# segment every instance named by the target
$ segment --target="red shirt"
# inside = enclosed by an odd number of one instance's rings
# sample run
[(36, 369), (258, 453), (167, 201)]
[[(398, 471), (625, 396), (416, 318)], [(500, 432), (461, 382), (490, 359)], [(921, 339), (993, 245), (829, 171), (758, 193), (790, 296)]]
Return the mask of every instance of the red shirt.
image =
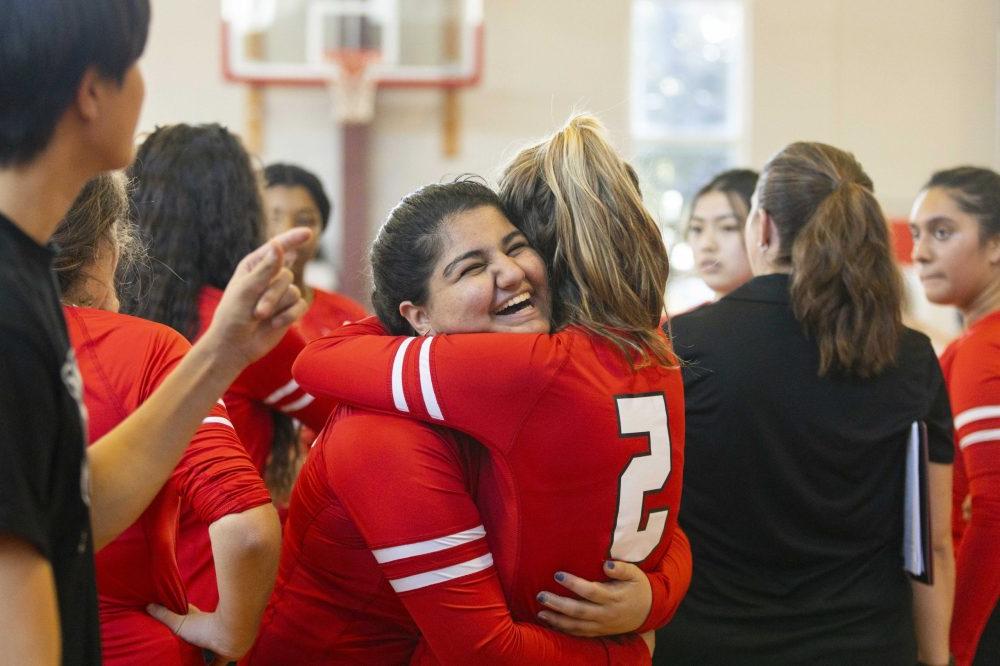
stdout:
[[(435, 658), (444, 663), (459, 663), (474, 654), (477, 663), (612, 663), (648, 661), (648, 653), (640, 639), (576, 639), (536, 625), (513, 622), (492, 561), (489, 541), (473, 499), (483, 449), (457, 433), (397, 417), (346, 407), (324, 430), (310, 453), (293, 492), (277, 582), (255, 646), (246, 659), (246, 664), (409, 663), (423, 639), (430, 649), (418, 650), (416, 660)], [(387, 497), (405, 498), (405, 506), (389, 501)]]
[[(948, 346), (941, 358), (942, 369), (947, 383), (954, 419), (957, 450), (952, 514), (956, 537), (956, 593), (951, 629), (951, 648), (958, 664), (971, 664), (984, 628), (1000, 597), (1000, 310), (979, 320), (961, 337)], [(963, 523), (961, 506), (967, 494), (972, 498), (971, 523)]]
[(309, 308), (297, 324), (299, 330), (305, 340), (309, 341), (329, 335), (338, 328), (346, 324), (363, 319), (369, 315), (362, 305), (344, 295), (314, 287), (310, 287), (313, 294), (313, 299)]
[[(171, 477), (136, 523), (95, 555), (104, 663), (135, 664), (137, 659), (153, 664), (202, 664), (201, 650), (178, 639), (171, 630), (147, 614), (144, 607), (154, 601), (182, 614), (187, 608), (187, 597), (174, 554), (179, 506), (182, 498), (205, 523), (268, 503), (270, 496), (236, 436), (224, 406), (220, 402), (203, 421)], [(89, 442), (97, 441), (143, 403), (176, 365), (191, 346), (182, 336), (166, 326), (121, 314), (86, 308), (64, 307), (70, 337), (84, 381), (84, 399), (89, 415)]]
[[(657, 569), (675, 531), (683, 458), (683, 399), (679, 369), (653, 365), (632, 372), (610, 344), (572, 328), (554, 335), (478, 334), (407, 338), (373, 335), (383, 329), (371, 318), (310, 344), (295, 365), (296, 378), (308, 389), (381, 410), (400, 413), (463, 430), (487, 447), (491, 454), (481, 468), (479, 505), (490, 534), (499, 574), (515, 620), (532, 621), (541, 608), (534, 598), (539, 590), (556, 588), (549, 582), (553, 571), (566, 570), (589, 579), (603, 579), (601, 564), (607, 557), (635, 562), (648, 572)], [(667, 622), (689, 581), (690, 567), (680, 580), (651, 575), (655, 602), (645, 629)]]
[[(291, 376), (291, 364), (306, 343), (293, 328), (263, 357), (247, 367), (225, 393), (224, 399), (232, 424), (258, 472), (262, 475), (270, 450), (273, 434), (272, 412), (279, 411), (317, 430), (321, 428), (332, 408), (332, 401), (325, 398), (315, 399), (298, 386)], [(212, 611), (218, 602), (216, 581), (212, 561), (207, 522), (201, 520), (184, 505), (181, 516), (180, 535), (177, 557), (187, 587), (189, 600), (201, 610)], [(221, 290), (205, 286), (199, 299), (200, 325), (199, 336), (207, 329), (222, 296)]]

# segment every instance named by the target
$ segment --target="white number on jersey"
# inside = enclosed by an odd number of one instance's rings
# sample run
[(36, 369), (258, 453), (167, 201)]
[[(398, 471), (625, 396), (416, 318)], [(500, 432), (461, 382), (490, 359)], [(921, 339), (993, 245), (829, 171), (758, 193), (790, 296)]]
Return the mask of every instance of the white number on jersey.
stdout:
[(641, 527), (643, 514), (643, 501), (646, 493), (659, 490), (665, 486), (671, 470), (671, 449), (665, 398), (662, 393), (616, 397), (620, 436), (627, 437), (649, 436), (650, 452), (633, 457), (620, 477), (617, 515), (610, 553), (612, 559), (631, 562), (642, 562), (656, 547), (662, 538), (668, 515), (667, 508), (650, 512), (645, 527)]

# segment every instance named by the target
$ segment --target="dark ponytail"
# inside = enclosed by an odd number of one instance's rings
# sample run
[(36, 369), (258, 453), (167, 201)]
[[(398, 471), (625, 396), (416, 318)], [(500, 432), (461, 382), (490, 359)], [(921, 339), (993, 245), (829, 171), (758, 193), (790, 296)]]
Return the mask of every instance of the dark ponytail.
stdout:
[(795, 143), (786, 147), (763, 168), (758, 187), (758, 206), (769, 214), (778, 230), (781, 251), (777, 262), (791, 268), (791, 305), (806, 333), (817, 342), (820, 358), (819, 374), (824, 377), (834, 371), (863, 378), (875, 376), (895, 363), (901, 334), (902, 279), (892, 258), (887, 222), (872, 191), (872, 181), (851, 154), (820, 143)]

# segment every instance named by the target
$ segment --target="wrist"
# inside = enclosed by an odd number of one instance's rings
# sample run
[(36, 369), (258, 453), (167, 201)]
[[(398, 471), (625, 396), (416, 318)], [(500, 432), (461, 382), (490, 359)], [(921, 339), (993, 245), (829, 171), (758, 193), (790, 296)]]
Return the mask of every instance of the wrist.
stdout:
[(189, 354), (195, 354), (206, 368), (210, 369), (213, 376), (228, 378), (225, 385), (228, 386), (251, 361), (241, 351), (238, 344), (233, 344), (219, 327), (213, 324), (208, 327), (203, 336), (196, 341)]

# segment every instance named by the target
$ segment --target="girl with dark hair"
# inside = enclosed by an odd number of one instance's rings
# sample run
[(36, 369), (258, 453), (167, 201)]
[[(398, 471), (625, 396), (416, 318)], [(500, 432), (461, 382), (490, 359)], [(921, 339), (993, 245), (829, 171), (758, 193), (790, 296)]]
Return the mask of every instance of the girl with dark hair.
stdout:
[[(942, 375), (927, 337), (901, 325), (902, 284), (891, 256), (887, 224), (872, 191), (872, 182), (852, 155), (825, 144), (794, 143), (781, 150), (762, 170), (746, 229), (746, 246), (755, 278), (717, 302), (673, 319), (670, 325), (683, 366), (688, 432), (683, 524), (697, 563), (689, 592), (672, 623), (658, 632), (656, 663), (687, 664), (866, 663), (901, 664), (948, 662), (947, 630), (954, 579), (947, 513), (952, 459), (950, 415)], [(908, 580), (902, 567), (903, 493), (907, 444), (915, 421), (926, 423), (929, 440), (929, 477), (934, 585)]]
[[(159, 128), (144, 140), (128, 173), (135, 183), (131, 196), (131, 212), (151, 257), (151, 276), (142, 301), (130, 309), (132, 314), (170, 326), (194, 342), (212, 321), (222, 288), (240, 256), (264, 240), (264, 218), (257, 177), (238, 138), (219, 125), (190, 126), (181, 124)], [(306, 343), (294, 328), (264, 357), (247, 367), (224, 395), (225, 404), (240, 439), (258, 471), (264, 474), (275, 497), (286, 495), (294, 477), (297, 437), (293, 417), (315, 429), (321, 428), (332, 406), (328, 400), (316, 400), (300, 388), (291, 377), (291, 363)], [(189, 506), (182, 513), (177, 557), (192, 604), (204, 610), (214, 609), (218, 600), (207, 526)]]
[[(216, 405), (199, 427), (167, 484), (133, 525), (95, 555), (103, 663), (132, 664), (138, 655), (154, 664), (203, 665), (201, 647), (220, 655), (236, 659), (250, 647), (272, 585), (280, 546), (280, 530), (268, 492), (236, 436), (224, 406)], [(52, 237), (59, 249), (53, 264), (63, 295), (65, 318), (84, 382), (84, 401), (88, 411), (89, 441), (96, 441), (144, 402), (191, 347), (177, 332), (160, 324), (119, 314), (115, 277), (142, 259), (142, 249), (127, 218), (128, 197), (121, 173), (98, 176), (86, 185)], [(209, 525), (217, 565), (221, 601), (216, 613), (192, 613), (181, 626), (176, 614), (188, 614), (188, 603), (174, 553), (179, 505), (183, 499)], [(158, 622), (145, 611), (148, 604), (159, 606), (154, 615), (170, 622)]]
[(361, 305), (344, 295), (306, 284), (305, 279), (305, 265), (315, 257), (319, 244), (319, 238), (328, 225), (331, 209), (331, 204), (318, 178), (307, 170), (292, 164), (277, 163), (266, 166), (263, 173), (265, 182), (264, 199), (269, 235), (275, 235), (295, 227), (310, 228), (314, 234), (312, 244), (300, 251), (292, 269), (295, 276), (295, 283), (310, 307), (298, 324), (298, 328), (307, 341), (327, 335), (347, 322), (360, 320), (368, 315)]
[[(458, 635), (453, 626), (483, 627), (475, 585), (493, 571), (493, 552), (514, 620), (542, 619), (586, 635), (648, 630), (668, 620), (689, 576), (684, 537), (673, 539), (683, 454), (679, 374), (667, 341), (658, 330), (667, 268), (665, 247), (624, 162), (609, 145), (597, 120), (581, 115), (547, 141), (521, 152), (504, 174), (504, 202), (523, 228), (501, 225), (481, 239), (486, 221), (468, 220), (460, 233), (455, 212), (435, 201), (432, 190), (401, 202), (373, 246), (374, 305), (387, 331), (423, 337), (390, 337), (374, 322), (353, 325), (310, 345), (295, 364), (301, 382), (366, 406), (456, 428), (478, 439), (490, 451), (479, 472), (477, 494), (485, 527), (470, 515), (451, 524), (401, 530), (392, 522), (392, 505), (379, 509), (361, 488), (349, 485), (360, 473), (349, 458), (327, 459), (327, 474), (334, 475), (354, 518), (390, 582), (418, 624), (434, 657), (447, 662), (470, 657), (490, 642), (474, 634)], [(543, 255), (554, 289), (553, 316), (540, 279), (503, 271), (504, 257), (525, 252), (539, 260), (524, 238), (534, 234)], [(608, 588), (644, 594), (637, 613), (599, 614)], [(545, 590), (554, 571), (557, 579), (584, 599), (565, 599)], [(420, 562), (400, 562), (395, 552), (422, 552), (432, 542), (443, 544)], [(591, 580), (611, 574), (628, 580), (594, 585), (563, 572), (563, 566)], [(575, 611), (582, 607), (588, 620), (576, 621), (546, 609)], [(324, 373), (344, 371), (344, 386), (334, 387)], [(567, 327), (552, 336), (545, 332), (552, 317)], [(673, 575), (644, 575), (669, 561)], [(356, 460), (371, 453), (370, 442), (358, 442)], [(518, 335), (444, 335), (481, 331)]]
[[(968, 329), (944, 351), (941, 362), (954, 413), (956, 458), (952, 504), (952, 523), (956, 553), (956, 594), (951, 629), (951, 649), (958, 665), (1000, 663), (1000, 538), (1000, 174), (988, 169), (966, 166), (935, 172), (914, 202), (910, 225), (914, 239), (913, 256), (926, 296), (932, 302), (957, 306)], [(970, 517), (965, 519), (963, 508), (971, 501)]]
[[(464, 656), (501, 663), (641, 660), (650, 653), (636, 637), (625, 642), (577, 640), (527, 623), (534, 614), (508, 610), (482, 524), (492, 525), (503, 504), (486, 500), (482, 519), (472, 499), (478, 491), (495, 494), (493, 473), (482, 467), (481, 449), (466, 436), (410, 420), (354, 408), (342, 409), (312, 448), (292, 497), (278, 584), (249, 663), (313, 663), (323, 659), (397, 663), (409, 661), (422, 636), (434, 657), (448, 664)], [(433, 322), (439, 328), (520, 333), (525, 339), (548, 330), (549, 297), (543, 262), (501, 212), (499, 198), (477, 181), (428, 186), (406, 197), (390, 215), (373, 246), (372, 262), (376, 286), (373, 299), (387, 329), (411, 333), (421, 322), (414, 303), (434, 303)], [(596, 635), (636, 629), (649, 610), (648, 591), (634, 624), (619, 629), (597, 621), (590, 626)], [(620, 602), (605, 609), (612, 617), (627, 606)], [(361, 609), (355, 600), (364, 595), (369, 602)], [(314, 619), (305, 628), (300, 620), (303, 615)], [(491, 358), (497, 350), (482, 349)], [(522, 307), (503, 306), (511, 300)], [(509, 585), (501, 568), (499, 579)]]
[(751, 199), (758, 177), (757, 172), (747, 169), (735, 169), (720, 173), (698, 191), (693, 199), (685, 236), (693, 251), (697, 273), (719, 298), (724, 296), (749, 280), (752, 276), (743, 237), (744, 224), (750, 209)]

